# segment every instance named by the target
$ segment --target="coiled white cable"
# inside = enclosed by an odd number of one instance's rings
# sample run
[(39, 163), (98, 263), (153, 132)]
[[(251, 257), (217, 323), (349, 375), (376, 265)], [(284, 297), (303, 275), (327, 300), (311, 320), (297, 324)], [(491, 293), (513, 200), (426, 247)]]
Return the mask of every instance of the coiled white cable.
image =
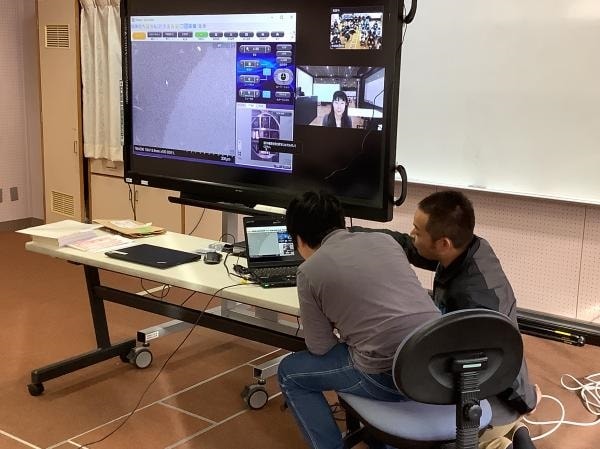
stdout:
[[(596, 373), (584, 378), (587, 383), (583, 383), (570, 374), (563, 374), (561, 377), (561, 385), (566, 389), (570, 391), (578, 391), (585, 404), (586, 409), (592, 414), (596, 416), (600, 416), (600, 373)], [(563, 405), (557, 398), (547, 395), (542, 395), (541, 398), (548, 398), (558, 403), (561, 409), (561, 416), (559, 420), (553, 421), (534, 421), (523, 416), (523, 420), (529, 424), (548, 425), (554, 424), (554, 427), (542, 434), (531, 438), (535, 441), (547, 437), (559, 428), (562, 424), (578, 426), (592, 426), (600, 423), (600, 419), (591, 422), (585, 423), (569, 421), (565, 421), (565, 409)], [(565, 381), (566, 377), (575, 384), (568, 385)]]
[[(580, 395), (584, 402), (587, 410), (595, 416), (600, 416), (600, 373), (596, 373), (584, 378), (589, 383), (583, 384), (573, 376), (568, 374), (561, 376), (561, 385), (565, 388), (571, 391), (580, 391)], [(575, 386), (570, 386), (564, 383), (564, 378), (566, 377), (570, 379), (577, 385)]]

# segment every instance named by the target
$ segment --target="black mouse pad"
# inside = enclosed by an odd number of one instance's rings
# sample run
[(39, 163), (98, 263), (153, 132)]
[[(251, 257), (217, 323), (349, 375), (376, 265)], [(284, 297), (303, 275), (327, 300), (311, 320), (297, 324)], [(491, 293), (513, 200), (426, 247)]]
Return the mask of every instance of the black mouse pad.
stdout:
[(200, 254), (191, 253), (178, 250), (146, 244), (139, 245), (106, 252), (104, 253), (109, 257), (117, 259), (157, 268), (167, 268), (198, 260), (201, 258)]

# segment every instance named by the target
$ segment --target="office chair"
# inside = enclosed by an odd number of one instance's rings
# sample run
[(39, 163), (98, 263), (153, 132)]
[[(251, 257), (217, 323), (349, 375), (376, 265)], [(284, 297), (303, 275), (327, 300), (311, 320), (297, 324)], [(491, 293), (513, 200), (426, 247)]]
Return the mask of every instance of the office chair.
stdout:
[(497, 312), (480, 309), (471, 309), (449, 313), (416, 329), (399, 345), (393, 363), (393, 374), (396, 387), (411, 400), (403, 402), (386, 402), (369, 399), (345, 393), (338, 393), (342, 407), (346, 410), (348, 431), (345, 437), (345, 445), (349, 448), (371, 436), (388, 445), (400, 448), (431, 448), (453, 443), (457, 449), (477, 449), (479, 434), (490, 423), (492, 411), (489, 403), (485, 398), (494, 396), (508, 388), (517, 376), (521, 366), (523, 354), (522, 340), (517, 328), (509, 318)]

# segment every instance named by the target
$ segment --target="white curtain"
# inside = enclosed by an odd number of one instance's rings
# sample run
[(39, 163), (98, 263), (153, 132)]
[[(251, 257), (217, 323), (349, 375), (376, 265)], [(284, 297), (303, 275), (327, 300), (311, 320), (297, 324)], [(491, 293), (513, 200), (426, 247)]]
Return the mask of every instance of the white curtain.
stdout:
[(121, 48), (119, 0), (81, 0), (81, 63), (82, 85), (84, 156), (91, 158), (101, 158), (113, 161), (122, 161), (121, 116)]

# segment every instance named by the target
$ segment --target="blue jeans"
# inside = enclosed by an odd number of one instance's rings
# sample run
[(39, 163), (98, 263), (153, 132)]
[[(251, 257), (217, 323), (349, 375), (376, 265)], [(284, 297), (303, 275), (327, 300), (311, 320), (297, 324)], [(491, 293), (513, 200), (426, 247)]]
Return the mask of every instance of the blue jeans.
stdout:
[(391, 371), (379, 374), (366, 374), (355, 368), (346, 344), (338, 344), (327, 353), (320, 356), (304, 351), (291, 354), (280, 362), (278, 373), (281, 390), (305, 438), (313, 449), (342, 449), (344, 446), (341, 434), (331, 412), (330, 407), (322, 392), (331, 390), (348, 393), (384, 401), (401, 401), (407, 399), (395, 388)]

